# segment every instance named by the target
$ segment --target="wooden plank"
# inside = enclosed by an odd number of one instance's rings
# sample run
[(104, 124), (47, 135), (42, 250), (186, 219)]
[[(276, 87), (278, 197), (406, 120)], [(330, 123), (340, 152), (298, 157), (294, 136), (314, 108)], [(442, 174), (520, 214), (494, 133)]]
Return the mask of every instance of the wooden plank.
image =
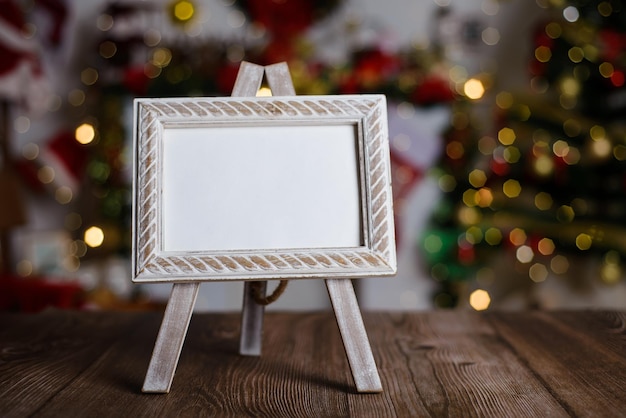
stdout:
[(166, 308), (144, 383), (142, 391), (149, 393), (165, 393), (169, 392), (180, 355), (199, 289), (201, 283), (175, 283), (172, 288), (171, 294)]
[(350, 279), (327, 279), (326, 284), (349, 363), (356, 386), (358, 392), (378, 393), (382, 391), (382, 386), (361, 315), (352, 284)]
[(584, 334), (584, 337), (588, 340), (586, 344), (591, 344), (595, 346), (598, 351), (608, 351), (603, 357), (612, 357), (617, 356), (622, 358), (626, 362), (626, 350), (624, 349), (626, 326), (626, 312), (604, 311), (583, 312), (577, 311), (564, 311), (560, 312), (552, 312), (551, 316), (559, 320), (562, 324), (567, 326)]
[(296, 95), (287, 63), (283, 62), (274, 64), (265, 67), (265, 75), (273, 96), (294, 96)]
[(118, 340), (123, 339), (136, 328), (140, 320), (137, 316), (107, 312), (78, 312), (51, 310), (43, 313), (24, 315), (12, 315), (2, 314), (0, 322), (0, 416), (5, 417), (30, 416), (47, 405), (50, 399), (70, 384), (114, 345)]
[[(137, 417), (164, 416), (162, 398), (167, 400), (168, 396), (152, 396), (142, 393), (141, 389), (153, 345), (153, 341), (162, 321), (162, 313), (154, 312), (126, 313), (119, 314), (135, 319), (132, 328), (128, 329), (92, 363), (70, 382), (55, 394), (34, 416), (41, 417), (81, 416), (98, 417), (129, 416)], [(97, 326), (88, 333), (73, 333), (74, 338), (88, 338), (92, 335), (97, 335), (101, 330)], [(79, 318), (81, 313), (75, 313)]]
[[(495, 327), (516, 353), (527, 364), (559, 401), (569, 414), (575, 416), (620, 416), (624, 414), (624, 384), (626, 380), (626, 363), (624, 359), (624, 315), (615, 315), (609, 326), (604, 320), (589, 320), (589, 317), (600, 317), (596, 312), (576, 313), (564, 322), (563, 316), (545, 312), (533, 312), (531, 313), (512, 313), (493, 315), (489, 317)], [(616, 338), (622, 339), (621, 350), (615, 350), (615, 342), (607, 343), (607, 341)], [(593, 327), (604, 327), (594, 331)], [(619, 336), (614, 335), (617, 328)]]
[(480, 314), (463, 311), (439, 311), (419, 313), (366, 314), (365, 317), (386, 395), (384, 400), (373, 397), (348, 397), (352, 416), (372, 416), (382, 402), (390, 402), (391, 416), (414, 416), (513, 417), (544, 416), (557, 417), (568, 416), (559, 404), (518, 358), (508, 348), (490, 325)]
[[(197, 416), (200, 411), (209, 416), (254, 416), (277, 417), (324, 416), (347, 416), (346, 394), (349, 388), (346, 383), (347, 367), (333, 367), (345, 361), (340, 338), (330, 312), (304, 315), (291, 315), (266, 313), (266, 322), (272, 326), (266, 326), (263, 357), (244, 357), (235, 355), (236, 342), (232, 340), (230, 330), (224, 332), (217, 338), (205, 335), (194, 342), (194, 349), (187, 350), (176, 381), (186, 382), (185, 388), (177, 387), (176, 392), (182, 391), (195, 394), (192, 404), (180, 402), (177, 406), (181, 409), (195, 407), (195, 415), (191, 410), (188, 416)], [(197, 322), (204, 321), (204, 327), (223, 322), (221, 315), (217, 320), (212, 316), (196, 316)], [(197, 365), (215, 373), (215, 377), (197, 377)], [(208, 346), (208, 351), (199, 349)]]
[(239, 70), (231, 95), (234, 97), (254, 97), (259, 89), (263, 79), (264, 67), (259, 65), (244, 61), (242, 61)]
[[(244, 286), (244, 294), (241, 327), (241, 333), (239, 351), (240, 355), (253, 356), (260, 356), (262, 349), (263, 319), (264, 319), (264, 305), (257, 304), (254, 300), (253, 295), (253, 288), (250, 282), (246, 282)], [(257, 283), (260, 288), (260, 293), (265, 296), (267, 285), (267, 281)]]
[(346, 396), (349, 388), (345, 382), (348, 375), (339, 364), (345, 361), (340, 339), (330, 312), (303, 315), (268, 314), (268, 320), (277, 326), (267, 330), (268, 341), (267, 350), (263, 357), (244, 357), (237, 355), (238, 322), (239, 314), (194, 314), (174, 382), (174, 390), (167, 396), (143, 396), (139, 390), (147, 354), (151, 348), (149, 337), (158, 328), (158, 317), (154, 315), (143, 315), (144, 320), (136, 330), (104, 353), (94, 364), (51, 399), (37, 415), (41, 417), (72, 416), (108, 417), (113, 416), (149, 417), (156, 416), (196, 417), (201, 416), (260, 416), (283, 417), (312, 416), (348, 416)]
[[(621, 416), (626, 408), (625, 377), (626, 361), (619, 351), (625, 351), (623, 313), (501, 313), (485, 314), (463, 311), (446, 311), (411, 313), (364, 313), (363, 320), (368, 329), (385, 392), (365, 397), (355, 391), (349, 381), (350, 372), (345, 365), (345, 353), (332, 312), (298, 314), (268, 313), (263, 357), (244, 357), (237, 354), (240, 314), (194, 314), (170, 395), (152, 397), (141, 393), (141, 385), (161, 318), (160, 313), (123, 313), (55, 312), (38, 315), (0, 315), (0, 416), (85, 416), (94, 417), (125, 416), (141, 417), (162, 416), (268, 416), (277, 417), (322, 416), (389, 417), (422, 416), (506, 417), (547, 416)], [(596, 398), (581, 411), (570, 400), (575, 397), (587, 398), (591, 392)], [(606, 367), (610, 362), (614, 376), (607, 376)], [(547, 369), (542, 371), (537, 362), (546, 361)], [(580, 335), (590, 336), (591, 341), (583, 342)], [(532, 350), (533, 357), (519, 355)], [(606, 399), (610, 395), (610, 408)]]

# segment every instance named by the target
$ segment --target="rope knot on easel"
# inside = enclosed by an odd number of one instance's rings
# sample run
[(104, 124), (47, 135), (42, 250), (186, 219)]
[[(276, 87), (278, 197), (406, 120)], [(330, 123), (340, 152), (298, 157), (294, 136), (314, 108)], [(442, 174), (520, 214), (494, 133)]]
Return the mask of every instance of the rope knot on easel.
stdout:
[(251, 282), (250, 284), (252, 297), (255, 303), (260, 304), (258, 305), (266, 306), (276, 301), (284, 292), (288, 284), (288, 280), (281, 280), (278, 285), (270, 295), (265, 295), (265, 287), (263, 282)]

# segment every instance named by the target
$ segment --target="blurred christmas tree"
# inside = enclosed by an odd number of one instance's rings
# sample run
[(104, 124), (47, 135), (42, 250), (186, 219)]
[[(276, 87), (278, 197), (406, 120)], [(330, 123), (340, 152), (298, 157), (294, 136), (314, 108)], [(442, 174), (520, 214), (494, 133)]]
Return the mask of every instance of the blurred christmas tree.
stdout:
[[(455, 306), (469, 302), (476, 309), (486, 309), (491, 299), (519, 285), (511, 283), (523, 275), (528, 306), (541, 305), (533, 296), (532, 288), (554, 276), (569, 280), (574, 276), (574, 264), (581, 259), (596, 260), (597, 272), (584, 275), (584, 280), (609, 285), (622, 281), (622, 260), (626, 252), (626, 121), (623, 116), (626, 109), (626, 4), (618, 0), (604, 1), (586, 0), (546, 1), (537, 2), (551, 11), (551, 18), (534, 33), (534, 56), (530, 58), (531, 82), (527, 93), (499, 92), (495, 97), (494, 126), (491, 133), (480, 132), (470, 124), (457, 121), (448, 133), (445, 152), (437, 170), (439, 184), (444, 193), (440, 207), (434, 215), (432, 228), (424, 235), (423, 247), (433, 278), (442, 285), (434, 300), (440, 306)], [(457, 109), (457, 115), (471, 117), (468, 109)], [(466, 84), (466, 94), (471, 97), (472, 86)]]

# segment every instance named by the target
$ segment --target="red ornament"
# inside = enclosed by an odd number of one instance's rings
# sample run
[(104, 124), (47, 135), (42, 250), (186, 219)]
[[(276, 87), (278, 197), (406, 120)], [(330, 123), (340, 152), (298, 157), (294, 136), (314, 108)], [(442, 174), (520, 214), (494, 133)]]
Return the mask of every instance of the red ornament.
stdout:
[(510, 167), (508, 163), (504, 160), (500, 160), (492, 159), (490, 165), (491, 170), (497, 175), (500, 176), (505, 176), (510, 171)]
[(475, 261), (476, 255), (474, 246), (470, 243), (464, 240), (463, 240), (458, 244), (457, 257), (461, 264), (468, 265), (472, 264)]
[(143, 66), (137, 66), (131, 67), (125, 69), (123, 73), (123, 79), (122, 83), (129, 91), (136, 95), (142, 96), (146, 94), (150, 80), (150, 79), (145, 73)]
[(219, 92), (225, 95), (230, 95), (234, 86), (237, 76), (239, 69), (239, 64), (234, 64), (228, 63), (221, 66), (217, 69), (216, 76), (216, 80), (217, 88)]
[(358, 54), (355, 66), (355, 73), (361, 85), (366, 86), (380, 83), (381, 79), (387, 79), (398, 73), (400, 68), (400, 60), (397, 56), (386, 53), (378, 49), (363, 52)]
[(616, 62), (619, 60), (620, 56), (624, 54), (626, 50), (626, 34), (620, 33), (611, 29), (605, 29), (600, 31), (599, 36), (598, 34), (602, 47), (600, 53), (601, 58), (605, 61), (612, 62)]
[(415, 103), (421, 105), (430, 105), (449, 102), (455, 99), (453, 91), (452, 91), (448, 82), (442, 78), (437, 76), (430, 76), (425, 79), (414, 91), (411, 96), (411, 100)]
[(289, 37), (302, 32), (310, 26), (314, 21), (316, 6), (316, 0), (248, 0), (244, 2), (239, 2), (245, 4), (245, 9), (253, 22), (260, 25), (277, 38)]

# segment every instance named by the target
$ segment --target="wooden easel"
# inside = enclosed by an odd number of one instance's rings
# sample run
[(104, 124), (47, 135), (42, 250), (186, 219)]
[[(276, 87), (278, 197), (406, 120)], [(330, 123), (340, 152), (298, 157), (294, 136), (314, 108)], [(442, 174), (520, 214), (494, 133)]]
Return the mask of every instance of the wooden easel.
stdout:
[[(200, 282), (192, 283), (174, 283), (166, 308), (142, 390), (149, 393), (167, 393), (170, 389), (198, 293)], [(382, 392), (382, 387), (351, 280), (347, 279), (326, 279), (325, 282), (336, 318), (356, 387), (358, 392)], [(274, 96), (294, 96), (295, 92), (286, 62), (263, 67), (252, 63), (242, 62), (232, 94), (235, 97), (255, 96), (261, 85), (264, 74)], [(240, 345), (240, 354), (244, 355), (257, 356), (261, 355), (264, 307), (253, 300), (251, 282), (245, 282)], [(262, 293), (265, 293), (267, 282), (261, 282)]]

